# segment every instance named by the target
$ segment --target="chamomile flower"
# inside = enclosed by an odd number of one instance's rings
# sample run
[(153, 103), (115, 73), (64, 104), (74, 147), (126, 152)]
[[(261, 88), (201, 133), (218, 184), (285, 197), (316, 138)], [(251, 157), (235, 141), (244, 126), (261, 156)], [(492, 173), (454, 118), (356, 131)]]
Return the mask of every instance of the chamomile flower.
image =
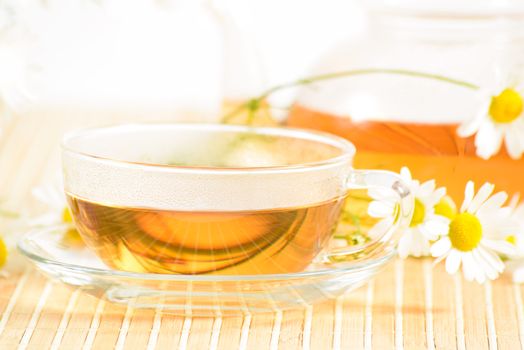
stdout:
[[(444, 216), (435, 213), (435, 206), (440, 203), (446, 192), (445, 188), (437, 188), (434, 180), (427, 181), (421, 184), (417, 180), (413, 180), (410, 172), (408, 168), (404, 167), (401, 170), (401, 175), (407, 184), (415, 199), (413, 216), (409, 225), (402, 234), (399, 240), (398, 249), (399, 255), (404, 258), (410, 255), (417, 257), (429, 255), (430, 249), (430, 242), (436, 239), (448, 229), (449, 219)], [(395, 194), (376, 190), (370, 190), (369, 195), (373, 200), (370, 204), (368, 210), (368, 214), (373, 217), (382, 219), (370, 230), (369, 235), (375, 237), (382, 235), (393, 223), (397, 209)]]
[(71, 213), (62, 190), (61, 186), (47, 184), (33, 189), (32, 194), (38, 201), (46, 206), (47, 212), (39, 216), (32, 218), (29, 222), (30, 226), (33, 227), (53, 229), (57, 229), (63, 231), (65, 234), (64, 238), (79, 242), (81, 239), (74, 225)]
[(5, 265), (7, 261), (8, 251), (7, 246), (3, 238), (1, 236), (0, 238), (0, 269)]
[(32, 192), (34, 198), (38, 200), (41, 204), (45, 205), (48, 210), (46, 213), (31, 220), (32, 225), (37, 226), (66, 226), (72, 224), (71, 215), (64, 196), (59, 186), (48, 184), (34, 188)]
[(459, 213), (454, 216), (449, 225), (449, 230), (436, 242), (431, 247), (431, 255), (437, 258), (436, 263), (445, 259), (446, 271), (451, 274), (457, 273), (461, 265), (466, 280), (475, 280), (482, 284), (487, 278), (494, 280), (504, 269), (505, 265), (497, 253), (511, 257), (515, 252), (514, 246), (502, 238), (515, 231), (516, 225), (510, 218), (511, 211), (501, 206), (507, 201), (507, 193), (499, 192), (493, 195), (494, 185), (486, 182), (475, 195), (474, 188), (474, 183), (470, 181), (466, 184), (465, 197)]
[(5, 208), (0, 208), (0, 277), (8, 277), (8, 271), (16, 270), (19, 266), (18, 265), (19, 259), (14, 259), (12, 258), (17, 255), (12, 253), (15, 248), (17, 239), (25, 232), (26, 227), (24, 218), (20, 214)]
[(516, 252), (516, 256), (510, 258), (524, 258), (524, 202), (519, 204), (520, 195), (515, 195), (512, 199), (510, 203), (509, 208), (507, 208), (511, 210), (510, 219), (511, 220), (516, 223), (517, 227), (515, 231), (504, 237), (507, 241), (515, 246)]
[(488, 159), (497, 154), (500, 150), (504, 141), (509, 156), (514, 159), (520, 159), (524, 151), (524, 85), (518, 86), (512, 86), (506, 83), (502, 85), (494, 91), (484, 93), (484, 103), (482, 103), (478, 113), (471, 119), (466, 121), (458, 128), (457, 132), (460, 137), (468, 137), (475, 134), (475, 140), (476, 154), (483, 159)]
[(13, 243), (12, 236), (10, 237), (4, 233), (0, 234), (0, 278), (4, 277), (8, 277), (9, 275), (6, 271), (6, 266), (8, 262), (8, 260), (11, 260), (11, 251), (14, 245)]
[(524, 202), (519, 204), (520, 195), (515, 195), (512, 199), (510, 204), (511, 214), (511, 219), (515, 220), (518, 226), (517, 230), (505, 237), (506, 241), (514, 245), (516, 252), (514, 256), (508, 256), (509, 259), (507, 263), (509, 271), (515, 283), (524, 283)]

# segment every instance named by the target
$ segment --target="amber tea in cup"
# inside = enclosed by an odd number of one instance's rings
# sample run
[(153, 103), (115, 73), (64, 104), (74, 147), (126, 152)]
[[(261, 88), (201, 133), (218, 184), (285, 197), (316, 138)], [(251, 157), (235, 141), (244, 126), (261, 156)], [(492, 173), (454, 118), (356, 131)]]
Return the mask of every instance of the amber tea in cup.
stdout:
[(302, 271), (314, 261), (328, 261), (332, 256), (373, 251), (393, 242), (397, 221), (386, 234), (363, 247), (350, 247), (327, 252), (328, 242), (338, 219), (349, 188), (379, 187), (392, 188), (397, 193), (403, 210), (400, 218), (410, 216), (408, 192), (396, 174), (380, 171), (356, 171), (350, 167), (355, 148), (348, 141), (325, 134), (282, 128), (254, 128), (239, 126), (196, 124), (140, 124), (85, 130), (67, 135), (63, 144), (63, 158), (65, 190), (75, 223), (84, 240), (109, 267), (127, 271), (190, 274), (266, 274)]

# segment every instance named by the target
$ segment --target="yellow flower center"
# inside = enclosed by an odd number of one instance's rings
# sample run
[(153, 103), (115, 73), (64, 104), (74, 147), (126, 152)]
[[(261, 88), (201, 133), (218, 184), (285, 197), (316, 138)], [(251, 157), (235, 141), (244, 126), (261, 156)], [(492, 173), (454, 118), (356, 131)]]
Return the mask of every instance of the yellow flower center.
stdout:
[(449, 237), (453, 247), (461, 251), (470, 251), (477, 247), (482, 237), (482, 226), (477, 217), (469, 213), (459, 213), (451, 222), (449, 228)]
[(62, 215), (62, 219), (64, 223), (73, 223), (73, 221), (70, 209), (66, 206), (63, 208)]
[(500, 123), (511, 123), (521, 115), (524, 109), (524, 99), (518, 92), (511, 88), (507, 88), (501, 92), (498, 96), (493, 96), (491, 102), (489, 109), (489, 113), (493, 121)]
[(517, 239), (515, 235), (510, 235), (508, 236), (507, 236), (505, 240), (509, 243), (513, 245), (516, 245), (517, 241)]
[(8, 253), (7, 248), (4, 241), (3, 241), (1, 237), (0, 238), (0, 268), (4, 266), (7, 260)]
[(435, 214), (443, 216), (451, 220), (454, 218), (457, 212), (456, 204), (454, 202), (451, 197), (447, 196), (444, 196), (440, 201), (434, 208), (435, 210)]
[(414, 227), (420, 224), (424, 221), (425, 215), (425, 207), (423, 203), (417, 198), (415, 198), (414, 205), (414, 209), (412, 219), (410, 225), (410, 227)]
[(78, 246), (82, 246), (84, 242), (80, 234), (77, 230), (73, 228), (74, 229), (68, 229), (65, 233), (63, 237), (64, 241), (68, 243), (69, 245)]
[[(76, 228), (73, 227), (68, 229), (67, 230), (64, 234), (64, 240), (66, 240), (68, 244), (78, 245), (82, 245), (83, 241), (79, 233), (76, 229)], [(65, 206), (62, 212), (62, 218), (63, 222), (69, 224), (73, 224), (73, 220), (71, 212), (69, 208), (70, 207)]]

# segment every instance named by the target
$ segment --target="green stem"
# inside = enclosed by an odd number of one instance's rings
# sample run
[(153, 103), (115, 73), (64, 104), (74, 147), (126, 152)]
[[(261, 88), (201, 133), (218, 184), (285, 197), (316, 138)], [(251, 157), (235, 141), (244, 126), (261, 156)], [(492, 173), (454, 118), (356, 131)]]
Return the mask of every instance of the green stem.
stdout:
[(402, 69), (389, 69), (372, 68), (368, 69), (364, 69), (343, 71), (323, 74), (297, 80), (275, 86), (267, 90), (257, 97), (253, 98), (242, 104), (237, 108), (223, 117), (222, 122), (226, 123), (233, 117), (247, 108), (252, 115), (261, 104), (261, 102), (274, 93), (289, 88), (304, 85), (309, 85), (316, 82), (341, 78), (358, 75), (377, 74), (383, 74), (400, 75), (421, 78), (430, 79), (448, 83), (470, 89), (474, 90), (478, 90), (479, 86), (468, 82), (455, 79), (441, 75), (414, 71)]

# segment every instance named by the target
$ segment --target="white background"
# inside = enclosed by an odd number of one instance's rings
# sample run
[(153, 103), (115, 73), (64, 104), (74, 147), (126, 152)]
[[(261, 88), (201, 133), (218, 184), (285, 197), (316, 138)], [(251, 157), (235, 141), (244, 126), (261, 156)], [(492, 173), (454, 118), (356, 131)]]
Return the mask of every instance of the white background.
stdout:
[[(214, 1), (182, 0), (11, 0), (4, 3), (0, 18), (0, 91), (3, 103), (21, 114), (28, 110), (71, 108), (77, 109), (92, 108), (148, 110), (192, 111), (199, 115), (216, 113), (224, 99), (234, 100), (248, 97), (272, 85), (305, 75), (316, 59), (337, 42), (354, 34), (361, 29), (364, 21), (363, 14), (355, 0), (218, 0)], [(209, 10), (210, 2), (217, 10)]]

